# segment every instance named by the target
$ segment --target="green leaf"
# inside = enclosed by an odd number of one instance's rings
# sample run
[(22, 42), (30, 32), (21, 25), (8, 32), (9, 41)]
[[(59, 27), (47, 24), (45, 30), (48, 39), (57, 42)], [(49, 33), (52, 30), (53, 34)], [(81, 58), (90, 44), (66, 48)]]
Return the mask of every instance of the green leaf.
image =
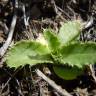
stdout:
[(58, 36), (59, 40), (60, 40), (61, 44), (65, 44), (68, 43), (73, 40), (77, 38), (77, 37), (80, 33), (81, 29), (81, 25), (80, 21), (68, 21), (68, 22), (63, 24), (60, 29)]
[(48, 42), (48, 47), (52, 50), (50, 51), (55, 51), (60, 47), (60, 43), (58, 39), (56, 34), (51, 31), (53, 30), (49, 29), (45, 29), (44, 32), (44, 36), (47, 42)]
[(14, 67), (24, 66), (26, 64), (34, 65), (38, 63), (45, 63), (49, 62), (47, 63), (51, 62), (49, 63), (53, 62), (51, 60), (50, 54), (49, 56), (50, 52), (50, 51), (46, 45), (43, 45), (37, 42), (33, 41), (29, 41), (25, 40), (27, 41), (21, 41), (17, 43), (13, 46), (14, 47), (10, 49), (7, 54), (6, 59), (6, 63), (9, 65), (7, 66)]
[(65, 80), (72, 80), (77, 78), (77, 76), (81, 76), (79, 75), (83, 74), (83, 69), (81, 69), (75, 66), (74, 67), (64, 66), (55, 66), (53, 67), (55, 74), (56, 72), (56, 75)]
[(62, 47), (60, 51), (61, 59), (60, 57), (60, 62), (63, 64), (67, 63), (72, 66), (76, 66), (81, 67), (85, 65), (92, 64), (94, 64), (96, 61), (96, 43), (90, 43), (92, 42), (88, 43), (75, 43), (67, 45)]

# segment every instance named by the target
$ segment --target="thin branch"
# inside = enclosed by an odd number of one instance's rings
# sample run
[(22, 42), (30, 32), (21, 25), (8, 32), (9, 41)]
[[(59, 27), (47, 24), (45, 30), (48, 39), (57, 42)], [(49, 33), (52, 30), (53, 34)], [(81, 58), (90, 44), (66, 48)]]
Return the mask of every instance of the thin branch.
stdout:
[(22, 6), (22, 9), (23, 13), (24, 23), (27, 29), (28, 24), (29, 26), (28, 20), (29, 22), (29, 17), (26, 16), (25, 7), (24, 3)]
[(84, 27), (84, 29), (86, 29), (92, 26), (93, 24), (93, 18), (92, 16), (88, 22), (87, 21)]
[(66, 90), (61, 88), (60, 86), (56, 85), (56, 83), (52, 80), (47, 77), (38, 69), (36, 69), (36, 71), (37, 75), (44, 79), (46, 82), (56, 90), (57, 90), (57, 92), (64, 96), (73, 96), (66, 91)]
[(18, 4), (17, 0), (15, 0), (15, 6), (14, 6), (15, 8), (14, 12), (15, 10), (14, 14), (11, 25), (9, 32), (9, 33), (8, 37), (6, 41), (0, 49), (0, 57), (4, 57), (3, 56), (6, 52), (12, 40), (13, 35), (16, 23), (17, 19), (16, 10), (17, 7), (18, 9)]
[(60, 11), (59, 10), (57, 5), (56, 5), (54, 0), (51, 0), (51, 3), (54, 9), (54, 10), (58, 17), (59, 17), (63, 20), (66, 21), (66, 19), (62, 16), (62, 12)]
[(8, 28), (5, 23), (4, 23), (0, 21), (0, 25), (3, 29), (5, 34), (7, 34), (9, 29)]
[[(11, 76), (9, 78), (3, 87), (0, 92), (0, 96), (1, 96), (1, 95), (3, 91), (10, 81), (14, 78), (16, 81), (16, 78), (14, 77), (18, 71), (20, 71), (22, 67), (20, 67), (17, 69), (16, 70), (13, 74), (11, 74), (7, 71), (6, 70), (4, 71), (8, 74), (7, 75)], [(20, 95), (23, 96), (23, 95), (24, 94)]]
[(8, 37), (6, 41), (0, 49), (0, 56), (2, 57), (5, 53), (8, 48), (8, 47), (10, 44), (11, 43), (14, 31), (17, 19), (17, 16), (15, 15), (14, 14), (13, 18), (10, 29)]

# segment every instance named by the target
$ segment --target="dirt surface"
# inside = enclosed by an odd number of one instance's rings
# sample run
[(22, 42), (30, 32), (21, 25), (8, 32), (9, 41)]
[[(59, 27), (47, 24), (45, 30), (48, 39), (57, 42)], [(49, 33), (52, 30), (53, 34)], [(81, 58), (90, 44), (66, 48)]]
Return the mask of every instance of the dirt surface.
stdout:
[[(0, 45), (1, 49), (2, 47), (6, 41), (10, 33), (11, 26), (14, 15), (18, 16), (17, 17), (17, 21), (14, 28), (14, 31), (10, 46), (8, 48), (14, 43), (23, 39), (27, 40), (30, 39), (34, 39), (38, 38), (39, 34), (42, 33), (42, 29), (52, 27), (50, 28), (54, 29), (57, 33), (62, 23), (67, 21), (70, 20), (75, 20), (80, 19), (81, 21), (89, 24), (82, 32), (79, 38), (79, 40), (84, 41), (82, 42), (91, 41), (96, 41), (96, 0), (0, 0)], [(4, 55), (0, 57), (0, 96), (63, 96), (59, 94), (59, 93), (40, 77), (36, 74), (35, 69), (38, 68), (47, 76), (50, 78), (60, 86), (65, 89), (73, 96), (96, 96), (96, 83), (92, 76), (88, 74), (83, 74), (85, 75), (81, 76), (74, 80), (70, 81), (63, 80), (57, 76), (56, 75), (52, 70), (48, 70), (51, 69), (50, 66), (45, 66), (41, 65), (32, 67), (28, 65), (22, 68), (21, 67), (17, 69), (11, 68), (9, 68), (4, 60), (5, 53)], [(95, 63), (92, 70), (96, 73), (95, 66), (96, 68)]]

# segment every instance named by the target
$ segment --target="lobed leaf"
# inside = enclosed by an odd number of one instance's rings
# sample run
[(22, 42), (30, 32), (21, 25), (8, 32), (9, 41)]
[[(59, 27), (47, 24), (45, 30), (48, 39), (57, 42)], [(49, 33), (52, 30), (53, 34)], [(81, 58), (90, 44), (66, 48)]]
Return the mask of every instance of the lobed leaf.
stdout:
[(67, 63), (72, 66), (82, 67), (82, 66), (90, 64), (94, 64), (96, 61), (96, 43), (72, 43), (74, 44), (70, 44), (62, 47), (60, 51), (60, 53), (62, 57), (60, 58), (60, 62), (63, 64)]
[(68, 22), (63, 24), (60, 29), (58, 36), (59, 40), (60, 40), (61, 44), (65, 44), (68, 43), (73, 40), (77, 38), (77, 37), (80, 33), (81, 29), (81, 26), (80, 21), (68, 21)]
[(27, 41), (21, 41), (17, 43), (13, 46), (14, 47), (10, 49), (7, 54), (6, 59), (6, 63), (9, 65), (7, 66), (14, 67), (24, 66), (26, 64), (34, 65), (38, 63), (45, 63), (49, 62), (47, 63), (51, 62), (49, 63), (53, 62), (51, 60), (50, 54), (49, 56), (50, 52), (50, 51), (48, 47), (39, 43), (34, 41), (30, 41), (26, 40)]

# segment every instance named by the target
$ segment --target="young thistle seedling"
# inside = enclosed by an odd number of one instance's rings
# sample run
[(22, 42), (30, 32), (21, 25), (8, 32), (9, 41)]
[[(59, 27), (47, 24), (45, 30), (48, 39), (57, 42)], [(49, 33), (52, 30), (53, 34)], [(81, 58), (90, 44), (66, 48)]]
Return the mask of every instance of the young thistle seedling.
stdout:
[(53, 64), (53, 68), (55, 73), (60, 77), (66, 80), (70, 80), (74, 79), (78, 76), (82, 74), (85, 66), (90, 64), (94, 64), (96, 61), (96, 43), (90, 42), (83, 43), (79, 41), (77, 42), (76, 40), (78, 36), (79, 36), (82, 29), (82, 23), (81, 23), (78, 21), (68, 21), (68, 22), (63, 24), (60, 29), (58, 34), (56, 34), (50, 29), (45, 29), (43, 33), (43, 39), (35, 40), (29, 41), (31, 40), (25, 40), (17, 42), (12, 48), (10, 48), (6, 56), (6, 62), (9, 67), (16, 67), (23, 66), (27, 64), (30, 64), (31, 66), (42, 63), (45, 64), (45, 63), (52, 64)]

